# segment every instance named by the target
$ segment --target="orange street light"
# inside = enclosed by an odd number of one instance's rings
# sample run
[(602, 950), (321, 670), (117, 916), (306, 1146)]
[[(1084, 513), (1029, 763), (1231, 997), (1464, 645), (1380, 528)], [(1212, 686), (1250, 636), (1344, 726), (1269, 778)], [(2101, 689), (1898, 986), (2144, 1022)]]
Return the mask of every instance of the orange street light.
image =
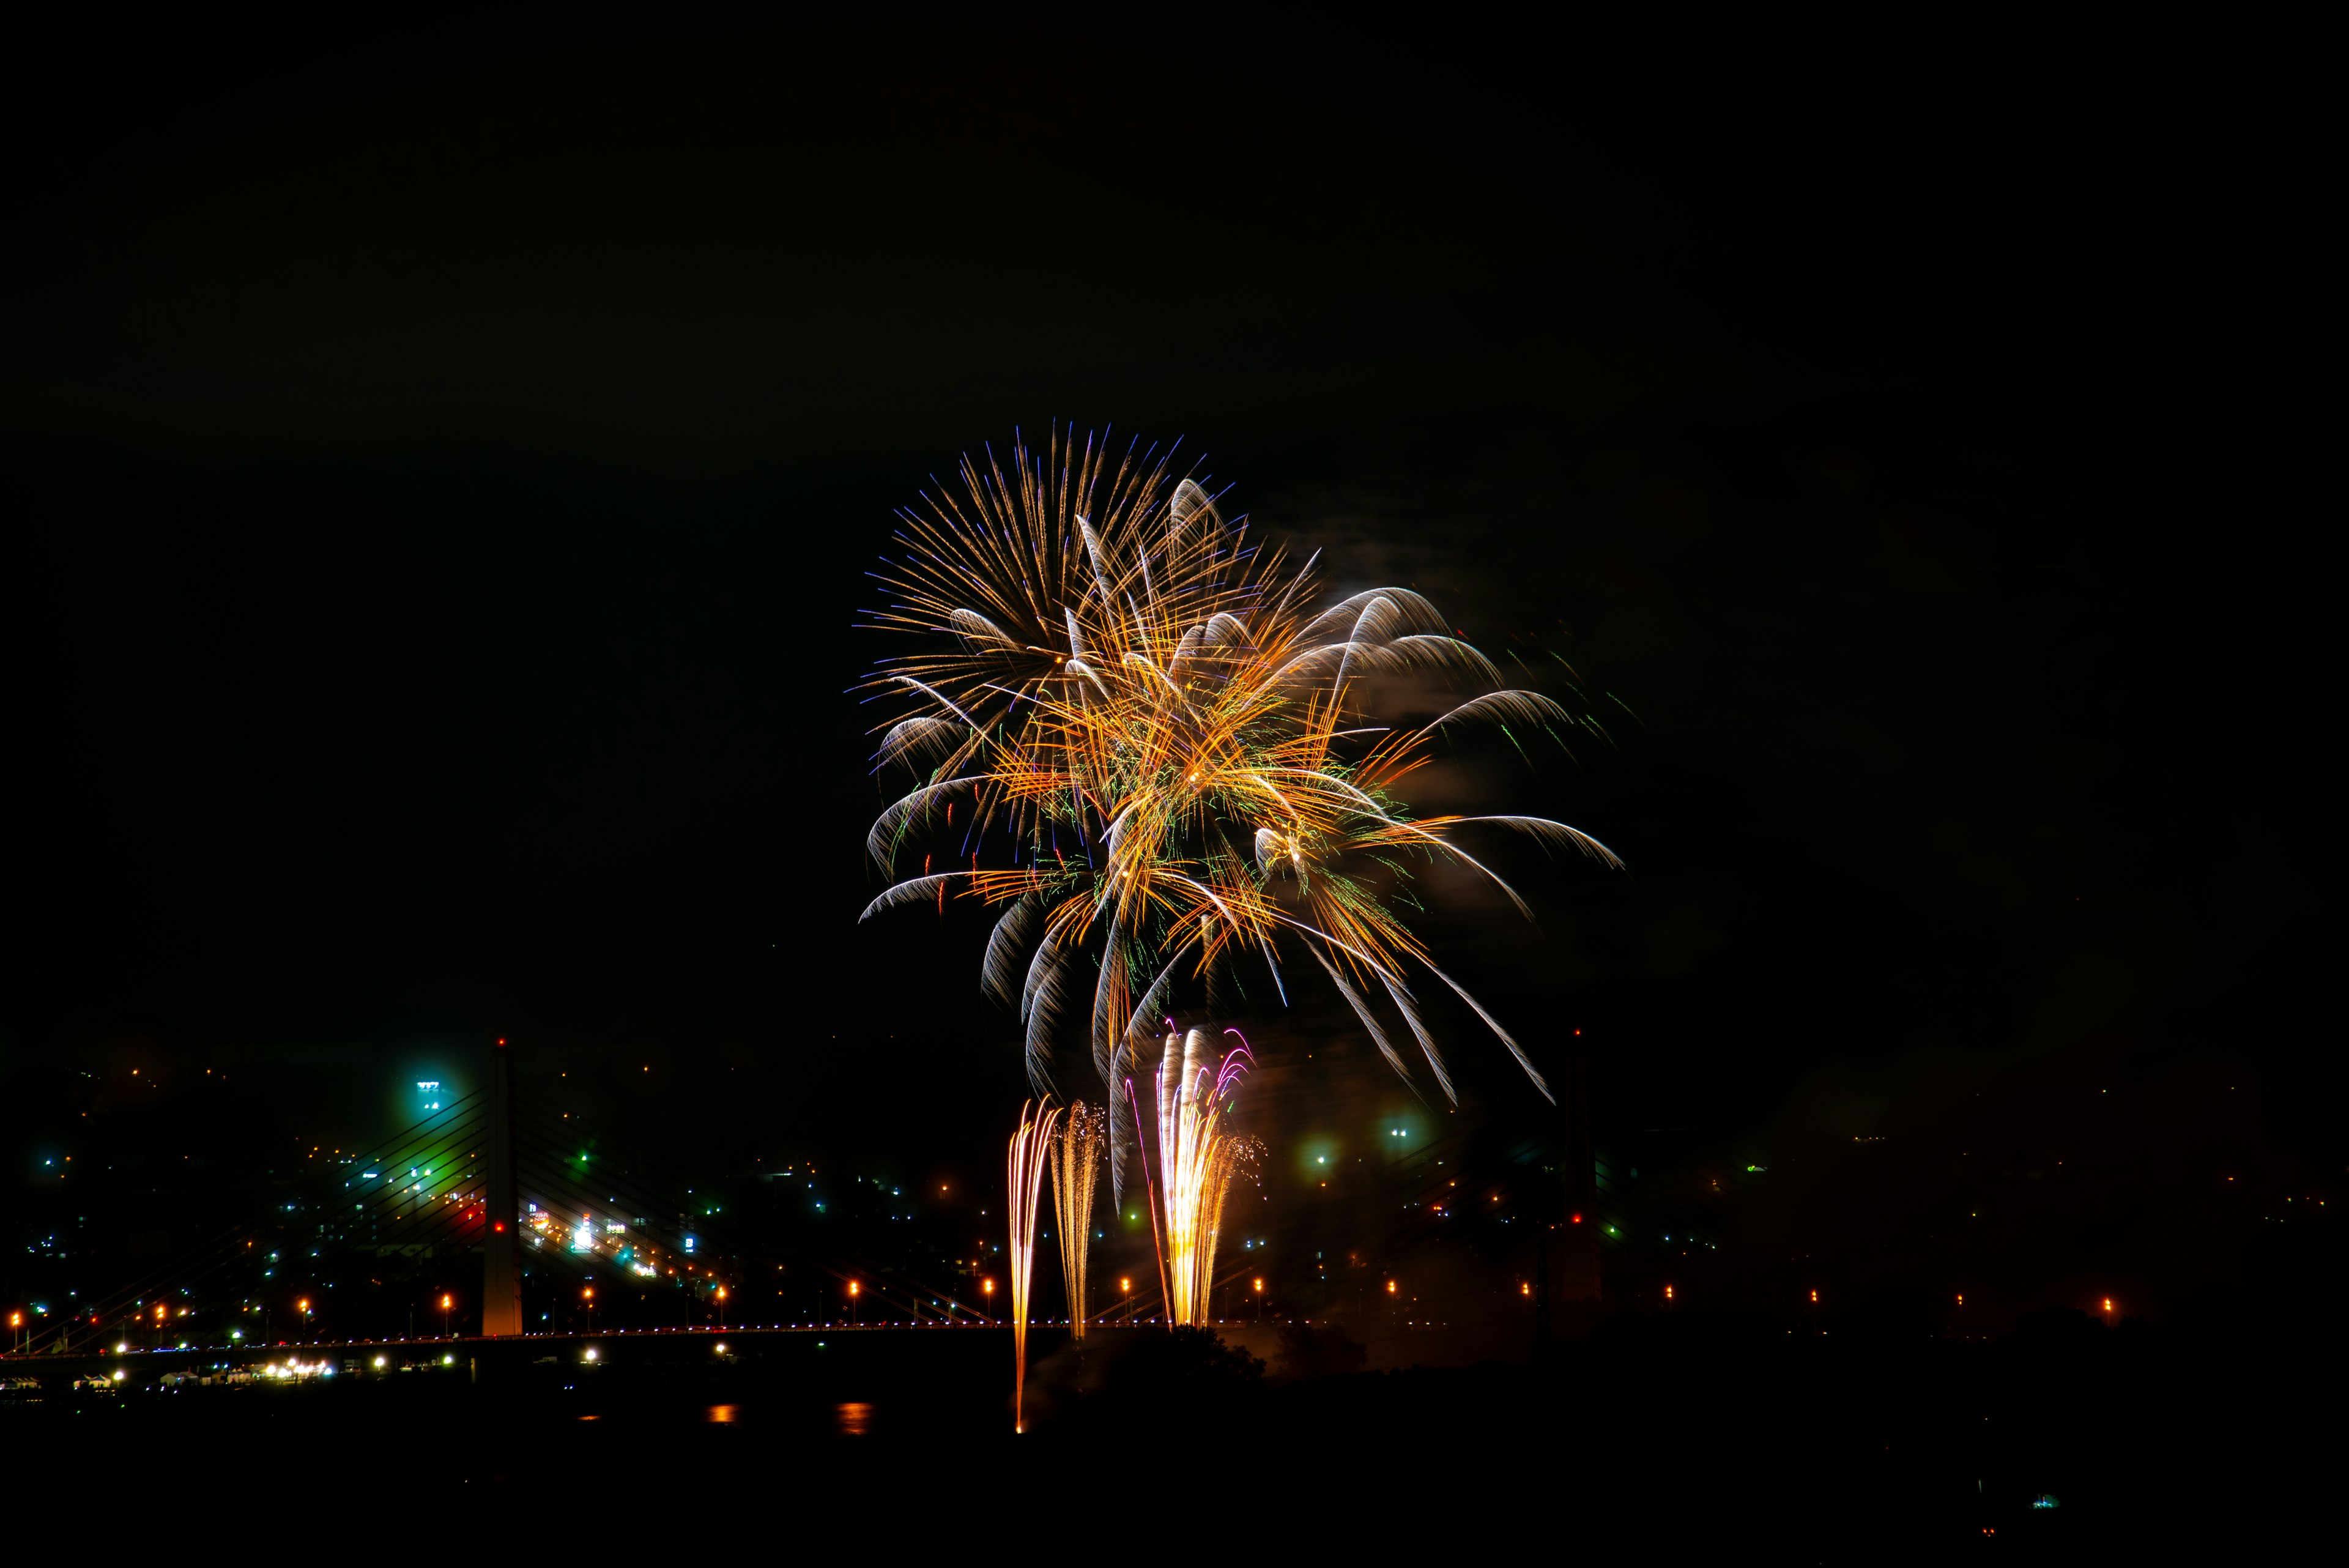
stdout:
[(444, 1338), (449, 1336), (449, 1315), (453, 1303), (452, 1296), (445, 1293), (440, 1299), (440, 1303), (444, 1318)]
[(852, 1305), (852, 1325), (861, 1324), (860, 1305), (861, 1283), (852, 1280), (847, 1285)]
[(1132, 1299), (1133, 1285), (1130, 1278), (1122, 1278), (1119, 1282), (1120, 1293), (1126, 1298), (1127, 1313), (1127, 1321), (1131, 1324), (1133, 1320), (1133, 1304)]

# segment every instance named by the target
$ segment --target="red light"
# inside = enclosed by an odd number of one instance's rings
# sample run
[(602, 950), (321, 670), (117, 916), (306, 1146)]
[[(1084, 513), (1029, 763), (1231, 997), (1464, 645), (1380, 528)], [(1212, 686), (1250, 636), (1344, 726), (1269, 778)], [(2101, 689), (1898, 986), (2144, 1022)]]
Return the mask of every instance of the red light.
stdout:
[(507, 1040), (503, 1037), (500, 1037), (496, 1043), (499, 1046), (503, 1046), (507, 1044)]
[(502, 1221), (499, 1221), (493, 1223), (493, 1230), (502, 1232), (504, 1228)]
[(1582, 1033), (1581, 1029), (1576, 1028), (1573, 1032), (1576, 1036), (1579, 1036)]
[(1578, 1224), (1582, 1222), (1582, 1217), (1578, 1212), (1571, 1215), (1571, 1223)]

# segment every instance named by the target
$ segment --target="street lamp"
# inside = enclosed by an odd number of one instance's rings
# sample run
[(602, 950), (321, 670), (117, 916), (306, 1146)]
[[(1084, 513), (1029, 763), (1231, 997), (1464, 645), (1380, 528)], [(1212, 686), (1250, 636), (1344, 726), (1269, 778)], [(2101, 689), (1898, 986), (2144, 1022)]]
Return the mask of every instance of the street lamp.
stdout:
[(593, 1308), (595, 1293), (592, 1286), (583, 1287), (583, 1297), (589, 1332), (593, 1333)]
[(1125, 1299), (1126, 1310), (1126, 1321), (1130, 1326), (1133, 1320), (1133, 1304), (1132, 1297), (1133, 1285), (1131, 1279), (1122, 1277), (1119, 1282), (1120, 1291)]
[(451, 1294), (444, 1293), (440, 1299), (440, 1303), (444, 1318), (444, 1338), (449, 1337), (450, 1328), (450, 1313), (453, 1303)]
[(1257, 1321), (1262, 1322), (1263, 1297), (1265, 1287), (1264, 1281), (1259, 1277), (1253, 1280), (1253, 1288), (1257, 1297)]
[(861, 1323), (859, 1313), (859, 1300), (861, 1287), (858, 1282), (851, 1281), (848, 1285), (848, 1293), (851, 1300), (853, 1326)]
[(995, 1288), (995, 1283), (991, 1277), (982, 1278), (982, 1292), (987, 1300), (988, 1308), (991, 1318), (992, 1305), (991, 1300)]
[(726, 1288), (721, 1285), (715, 1290), (715, 1298), (718, 1304), (720, 1330), (724, 1329), (724, 1304), (727, 1295)]

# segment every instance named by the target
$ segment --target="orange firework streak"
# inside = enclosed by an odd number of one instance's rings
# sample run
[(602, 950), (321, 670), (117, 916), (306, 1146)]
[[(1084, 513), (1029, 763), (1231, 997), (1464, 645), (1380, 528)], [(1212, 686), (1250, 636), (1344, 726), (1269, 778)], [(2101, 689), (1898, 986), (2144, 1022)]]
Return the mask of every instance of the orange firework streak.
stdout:
[(1019, 1128), (1010, 1140), (1006, 1167), (1010, 1204), (1009, 1228), (1011, 1289), (1015, 1348), (1015, 1432), (1024, 1431), (1024, 1392), (1027, 1335), (1036, 1213), (1059, 1110), (1036, 1107), (1040, 1114), (1031, 1117), (1030, 1105), (1023, 1104)]
[(1103, 1115), (1080, 1101), (1070, 1107), (1060, 1134), (1050, 1140), (1051, 1178), (1071, 1336), (1081, 1343), (1086, 1328), (1086, 1269), (1091, 1232), (1091, 1213), (1104, 1137)]

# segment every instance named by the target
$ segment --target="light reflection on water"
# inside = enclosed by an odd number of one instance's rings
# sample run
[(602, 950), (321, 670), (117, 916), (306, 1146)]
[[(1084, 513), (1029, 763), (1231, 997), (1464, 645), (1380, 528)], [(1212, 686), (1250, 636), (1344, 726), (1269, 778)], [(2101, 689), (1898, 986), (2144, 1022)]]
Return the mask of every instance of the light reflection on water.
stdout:
[(709, 1407), (706, 1413), (706, 1419), (711, 1423), (732, 1424), (738, 1420), (739, 1407), (732, 1404), (721, 1404)]
[(851, 1402), (839, 1405), (834, 1411), (838, 1433), (843, 1436), (864, 1436), (871, 1433), (873, 1418), (873, 1406), (864, 1402)]

